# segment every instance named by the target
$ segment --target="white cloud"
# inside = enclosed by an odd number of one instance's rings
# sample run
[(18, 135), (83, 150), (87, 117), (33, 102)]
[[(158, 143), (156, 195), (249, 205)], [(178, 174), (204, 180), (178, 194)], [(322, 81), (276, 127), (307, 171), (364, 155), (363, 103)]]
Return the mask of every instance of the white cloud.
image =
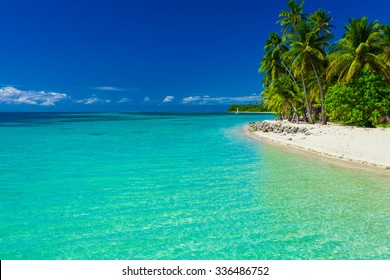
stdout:
[(95, 97), (91, 97), (84, 99), (74, 100), (74, 103), (83, 104), (89, 105), (99, 103), (111, 103), (111, 100), (107, 99), (106, 100)]
[(174, 96), (166, 96), (163, 101), (163, 103), (168, 103), (174, 100), (175, 99)]
[(110, 86), (97, 86), (99, 87), (94, 87), (94, 89), (104, 91), (124, 91), (124, 89), (116, 87)]
[(185, 104), (191, 103), (194, 104), (222, 104), (250, 102), (255, 102), (259, 100), (259, 96), (256, 94), (255, 94), (248, 96), (226, 97), (211, 97), (207, 95), (202, 96), (204, 97), (196, 96), (192, 96), (186, 97), (182, 99), (182, 103)]
[(143, 91), (139, 88), (135, 87), (126, 88), (113, 86), (97, 86), (93, 87), (88, 88), (90, 89), (102, 91), (115, 92), (139, 92)]
[(125, 103), (133, 101), (130, 99), (125, 97), (125, 98), (120, 99), (118, 102), (119, 103)]
[(182, 103), (185, 103), (183, 104), (199, 101), (203, 99), (199, 96), (189, 96), (191, 97), (186, 97), (182, 99)]
[(64, 99), (70, 98), (67, 94), (63, 93), (51, 92), (39, 91), (39, 92), (32, 90), (26, 91), (20, 90), (16, 88), (11, 86), (10, 86), (0, 88), (0, 103), (13, 104), (25, 104), (45, 106), (52, 106), (56, 103)]
[(150, 101), (150, 97), (146, 96), (145, 96), (143, 101), (145, 102), (149, 102)]

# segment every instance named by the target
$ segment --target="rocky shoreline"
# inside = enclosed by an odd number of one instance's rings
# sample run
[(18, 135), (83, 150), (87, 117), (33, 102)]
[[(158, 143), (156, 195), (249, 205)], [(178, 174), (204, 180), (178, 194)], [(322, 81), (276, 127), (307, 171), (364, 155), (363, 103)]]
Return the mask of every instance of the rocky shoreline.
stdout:
[(298, 124), (296, 124), (280, 121), (264, 121), (260, 122), (250, 122), (247, 126), (247, 130), (250, 132), (260, 131), (265, 132), (269, 132), (280, 133), (285, 135), (287, 134), (291, 134), (302, 133), (306, 135), (311, 135), (310, 130), (314, 129), (313, 128), (309, 128)]

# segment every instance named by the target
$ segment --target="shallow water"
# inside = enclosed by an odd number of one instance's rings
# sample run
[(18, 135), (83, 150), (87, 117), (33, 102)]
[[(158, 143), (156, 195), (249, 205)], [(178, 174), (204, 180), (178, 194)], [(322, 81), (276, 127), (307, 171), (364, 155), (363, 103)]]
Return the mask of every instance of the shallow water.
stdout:
[(322, 161), (293, 154), (247, 137), (242, 132), (242, 125), (250, 121), (270, 119), (272, 115), (244, 114), (74, 114), (0, 113), (0, 223), (1, 259), (390, 259), (390, 178), (341, 168)]

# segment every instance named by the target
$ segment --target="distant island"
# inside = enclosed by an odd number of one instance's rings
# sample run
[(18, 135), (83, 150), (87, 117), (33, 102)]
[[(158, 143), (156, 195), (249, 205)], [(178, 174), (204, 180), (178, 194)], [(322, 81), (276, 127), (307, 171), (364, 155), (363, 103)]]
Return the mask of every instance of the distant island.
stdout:
[(237, 108), (239, 112), (269, 112), (265, 103), (260, 101), (259, 101), (255, 103), (245, 104), (234, 104), (230, 106), (227, 110), (227, 112), (237, 112)]

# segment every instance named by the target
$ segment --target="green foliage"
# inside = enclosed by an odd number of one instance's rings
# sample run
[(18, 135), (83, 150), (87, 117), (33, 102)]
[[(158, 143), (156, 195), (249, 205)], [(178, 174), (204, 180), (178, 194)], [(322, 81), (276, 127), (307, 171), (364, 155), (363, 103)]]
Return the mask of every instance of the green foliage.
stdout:
[[(278, 22), (282, 27), (281, 34), (273, 32), (269, 37), (264, 48), (265, 52), (261, 64), (259, 71), (264, 73), (263, 85), (265, 88), (263, 96), (268, 107), (276, 113), (284, 118), (290, 118), (290, 116), (300, 114), (311, 121), (311, 104), (314, 99), (319, 99), (320, 103), (323, 104), (324, 94), (323, 88), (325, 87), (324, 73), (328, 63), (326, 52), (325, 48), (329, 45), (328, 41), (332, 36), (331, 28), (334, 27), (329, 23), (332, 19), (329, 12), (319, 9), (315, 13), (310, 15), (303, 13), (303, 9), (304, 1), (289, 0), (287, 4), (289, 10), (282, 10), (279, 15), (280, 20)], [(307, 82), (311, 77), (313, 72), (317, 83), (312, 84), (311, 88), (307, 88)], [(323, 116), (326, 115), (322, 105)], [(300, 108), (305, 108), (304, 112), (301, 112)], [(324, 116), (322, 119), (327, 120)]]
[(384, 128), (390, 128), (390, 122), (384, 122), (386, 123), (381, 123), (377, 125), (377, 127)]
[(379, 21), (369, 22), (367, 17), (356, 19), (350, 19), (349, 24), (345, 26), (346, 31), (342, 39), (341, 39), (331, 48), (330, 63), (327, 74), (328, 81), (337, 76), (338, 81), (347, 82), (351, 79), (364, 68), (368, 67), (373, 70), (384, 75), (388, 81), (390, 78), (390, 61), (388, 44), (386, 34), (386, 26), (379, 23)]
[(256, 102), (258, 103), (253, 103), (244, 105), (234, 104), (229, 107), (227, 111), (230, 112), (236, 112), (238, 107), (239, 112), (267, 112), (268, 110), (266, 105), (262, 102)]
[(290, 0), (287, 4), (288, 8), (289, 6), (290, 11), (282, 10), (279, 15), (281, 19), (276, 23), (280, 23), (283, 28), (283, 35), (285, 36), (286, 34), (290, 32), (294, 32), (297, 26), (301, 21), (306, 20), (307, 15), (303, 13), (303, 9), (304, 1), (301, 1), (299, 5), (297, 4), (295, 0)]
[(257, 71), (265, 73), (263, 80), (263, 85), (266, 86), (270, 84), (274, 80), (278, 78), (281, 73), (285, 73), (287, 71), (283, 65), (282, 56), (288, 49), (284, 44), (283, 46), (283, 41), (279, 34), (272, 32), (266, 42), (264, 49), (266, 52), (261, 62), (260, 69)]
[(329, 12), (319, 9), (311, 14), (305, 14), (303, 10), (304, 0), (288, 0), (288, 10), (281, 10), (278, 23), (283, 27), (278, 33), (271, 33), (264, 48), (265, 52), (258, 72), (264, 73), (262, 98), (269, 110), (284, 118), (289, 120), (300, 117), (309, 122), (320, 119), (322, 123), (326, 125), (327, 115), (334, 121), (338, 120), (363, 126), (374, 126), (380, 121), (385, 122), (390, 119), (389, 89), (390, 83), (390, 26), (376, 21), (369, 21), (367, 17), (355, 19), (349, 19), (349, 23), (345, 25), (345, 35), (330, 47), (329, 43), (332, 36), (332, 17)]
[(298, 85), (293, 82), (287, 74), (282, 74), (278, 79), (274, 80), (272, 84), (268, 87), (266, 89), (261, 95), (266, 103), (271, 112), (276, 112), (278, 116), (285, 117), (290, 117), (293, 113), (299, 107), (303, 104), (302, 97)]
[(347, 123), (352, 123), (361, 126), (371, 127), (374, 126), (380, 122), (380, 118), (390, 115), (390, 89), (386, 84), (382, 75), (373, 74), (371, 70), (364, 68), (357, 76), (345, 84), (337, 83), (329, 88), (326, 98), (326, 104), (331, 120), (340, 121)]

